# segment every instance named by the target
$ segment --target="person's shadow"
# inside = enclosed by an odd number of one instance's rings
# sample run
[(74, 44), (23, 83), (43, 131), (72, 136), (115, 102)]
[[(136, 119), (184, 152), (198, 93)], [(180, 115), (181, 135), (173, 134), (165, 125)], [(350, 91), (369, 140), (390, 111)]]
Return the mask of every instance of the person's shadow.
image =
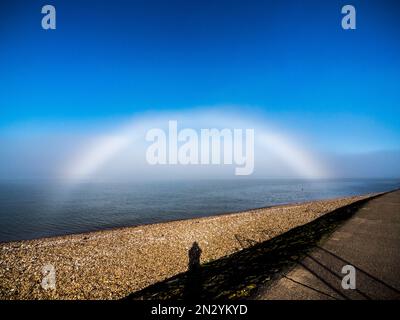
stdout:
[(197, 242), (194, 242), (188, 252), (188, 270), (186, 274), (186, 278), (184, 292), (184, 297), (183, 295), (184, 300), (195, 300), (200, 298), (202, 290), (201, 271), (200, 259), (202, 251)]

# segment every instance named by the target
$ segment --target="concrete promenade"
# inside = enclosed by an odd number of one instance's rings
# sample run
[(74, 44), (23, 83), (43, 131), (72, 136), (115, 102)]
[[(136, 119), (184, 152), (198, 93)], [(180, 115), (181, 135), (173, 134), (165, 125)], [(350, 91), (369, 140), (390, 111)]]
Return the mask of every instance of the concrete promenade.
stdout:
[[(360, 208), (353, 216), (326, 239), (318, 244), (307, 256), (297, 263), (295, 267), (272, 284), (261, 290), (257, 296), (258, 299), (343, 299), (350, 300), (357, 299), (361, 300), (376, 299), (400, 299), (400, 191), (394, 191), (369, 201)], [(356, 289), (342, 289), (342, 268), (346, 265), (353, 265), (356, 270)]]

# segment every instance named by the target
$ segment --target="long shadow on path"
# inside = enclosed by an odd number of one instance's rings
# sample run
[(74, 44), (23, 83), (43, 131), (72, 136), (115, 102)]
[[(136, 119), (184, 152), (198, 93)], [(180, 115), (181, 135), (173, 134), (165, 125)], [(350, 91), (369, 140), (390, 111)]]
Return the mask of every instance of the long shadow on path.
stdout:
[(204, 299), (230, 299), (251, 298), (260, 286), (265, 286), (284, 272), (290, 269), (324, 238), (329, 235), (342, 223), (349, 218), (372, 197), (335, 210), (305, 225), (297, 227), (281, 235), (230, 255), (201, 265), (195, 272), (185, 272), (131, 294), (125, 299), (176, 299), (181, 300)]

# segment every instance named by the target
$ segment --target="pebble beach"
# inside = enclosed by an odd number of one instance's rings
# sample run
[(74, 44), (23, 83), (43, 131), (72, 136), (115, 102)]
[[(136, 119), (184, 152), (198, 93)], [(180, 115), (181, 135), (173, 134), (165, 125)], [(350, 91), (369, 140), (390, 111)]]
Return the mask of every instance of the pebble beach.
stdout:
[[(236, 213), (200, 218), (108, 230), (26, 241), (0, 243), (0, 299), (120, 299), (138, 290), (187, 270), (188, 260), (188, 251), (195, 240), (202, 250), (201, 263), (214, 260), (275, 237), (293, 228), (307, 223), (338, 208), (372, 196), (368, 195), (318, 201), (250, 210)], [(53, 266), (55, 271), (55, 287), (44, 289), (41, 284), (44, 276), (43, 267), (47, 265)]]

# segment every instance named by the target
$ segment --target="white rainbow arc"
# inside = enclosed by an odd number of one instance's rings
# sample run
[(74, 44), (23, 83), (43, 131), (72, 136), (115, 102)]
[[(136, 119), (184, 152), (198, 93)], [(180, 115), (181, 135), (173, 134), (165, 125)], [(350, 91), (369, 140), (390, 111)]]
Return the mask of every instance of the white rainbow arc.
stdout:
[(139, 132), (140, 126), (134, 123), (128, 126), (125, 126), (121, 129), (109, 135), (98, 137), (91, 146), (82, 152), (82, 155), (79, 156), (67, 167), (65, 176), (68, 178), (88, 178), (92, 176), (109, 161), (138, 140), (140, 136)]
[[(86, 150), (70, 165), (66, 171), (67, 178), (89, 178), (94, 176), (103, 166), (109, 162), (119, 154), (134, 144), (144, 139), (145, 128), (149, 128), (148, 124), (152, 123), (154, 128), (154, 121), (139, 121), (123, 127), (110, 135), (98, 138), (93, 145)], [(328, 177), (327, 171), (321, 163), (309, 152), (287, 137), (277, 132), (272, 132), (260, 127), (260, 129), (256, 129), (256, 140), (262, 148), (269, 151), (283, 161), (298, 176), (304, 178), (321, 178)], [(161, 121), (163, 127), (169, 120)], [(242, 126), (242, 128), (249, 128), (249, 126)]]
[(291, 169), (295, 171), (298, 176), (306, 178), (324, 178), (329, 176), (323, 165), (318, 161), (308, 152), (296, 145), (285, 137), (276, 133), (268, 133), (265, 131), (257, 135), (257, 139), (263, 147), (270, 151), (284, 161)]

